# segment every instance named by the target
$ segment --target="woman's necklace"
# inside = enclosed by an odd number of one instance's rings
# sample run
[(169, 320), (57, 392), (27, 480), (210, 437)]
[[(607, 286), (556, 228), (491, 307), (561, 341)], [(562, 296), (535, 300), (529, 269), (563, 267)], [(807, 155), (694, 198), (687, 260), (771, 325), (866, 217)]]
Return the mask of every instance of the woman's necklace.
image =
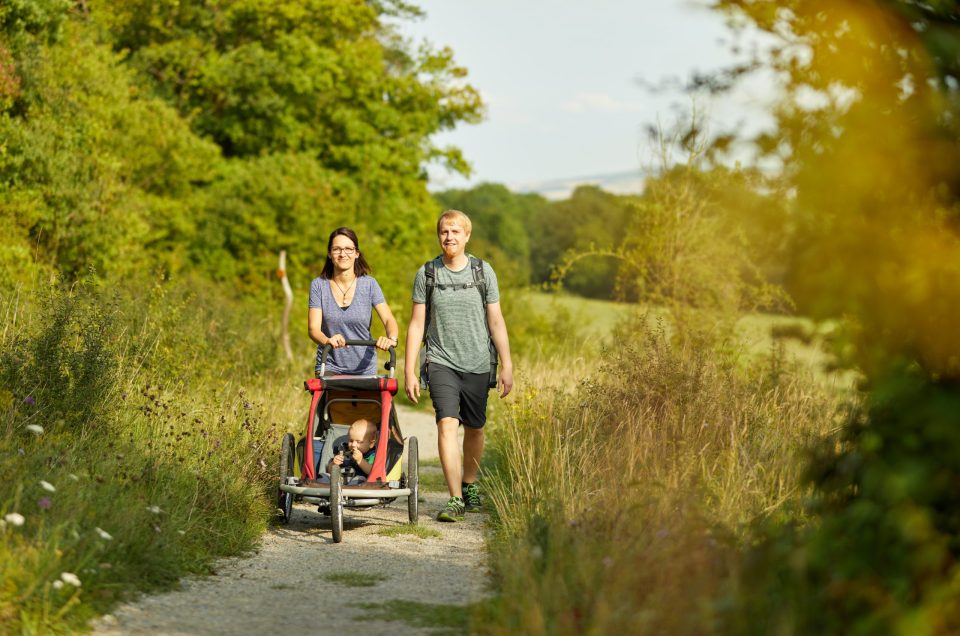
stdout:
[(356, 283), (357, 277), (355, 276), (349, 286), (345, 290), (335, 278), (332, 279), (334, 283), (341, 293), (342, 297), (340, 305), (342, 307), (348, 306), (347, 301), (347, 295)]

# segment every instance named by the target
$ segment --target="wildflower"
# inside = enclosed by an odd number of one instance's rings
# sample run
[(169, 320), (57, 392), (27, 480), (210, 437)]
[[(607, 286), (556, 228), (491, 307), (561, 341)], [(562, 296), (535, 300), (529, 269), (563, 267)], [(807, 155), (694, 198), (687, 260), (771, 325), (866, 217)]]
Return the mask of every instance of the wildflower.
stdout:
[(21, 456), (25, 456), (25, 449), (21, 448), (18, 448), (18, 454)]
[(543, 555), (543, 549), (539, 546), (533, 546), (531, 550), (531, 555), (535, 560), (539, 560)]
[(95, 530), (98, 535), (101, 539), (109, 541), (113, 539), (112, 535), (100, 528), (96, 526)]
[(31, 396), (29, 395), (24, 398), (23, 402), (29, 406), (34, 406), (36, 403), (35, 399)]
[(59, 580), (55, 581), (54, 581), (52, 585), (54, 589), (60, 589), (64, 586), (63, 581)]
[(79, 481), (80, 477), (75, 474), (72, 473), (68, 475), (69, 479), (76, 482)]
[(8, 513), (4, 518), (4, 520), (14, 526), (21, 526), (25, 523), (25, 518), (21, 514), (13, 512), (15, 513)]
[(51, 508), (51, 501), (49, 497), (42, 497), (38, 502), (38, 507), (45, 510)]
[(44, 430), (42, 426), (34, 424), (30, 424), (26, 426), (26, 430), (33, 433), (37, 435), (43, 434)]
[(159, 506), (154, 505), (152, 506), (148, 506), (147, 505), (146, 510), (154, 514), (160, 514), (162, 511)]
[(74, 574), (69, 572), (63, 572), (60, 577), (63, 583), (77, 587), (81, 587), (81, 582), (79, 578)]
[(50, 483), (46, 481), (42, 480), (40, 482), (41, 487), (45, 490), (49, 492), (56, 492), (56, 488)]
[(177, 531), (179, 535), (184, 535), (187, 533), (183, 530), (179, 530)]

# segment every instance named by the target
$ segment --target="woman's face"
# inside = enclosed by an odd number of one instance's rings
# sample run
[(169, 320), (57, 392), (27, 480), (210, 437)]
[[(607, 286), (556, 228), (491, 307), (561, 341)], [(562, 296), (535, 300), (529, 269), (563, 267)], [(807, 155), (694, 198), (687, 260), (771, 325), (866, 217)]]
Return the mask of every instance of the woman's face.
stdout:
[(333, 240), (328, 254), (337, 270), (352, 270), (355, 262), (359, 254), (354, 243), (349, 237), (342, 235), (337, 235)]

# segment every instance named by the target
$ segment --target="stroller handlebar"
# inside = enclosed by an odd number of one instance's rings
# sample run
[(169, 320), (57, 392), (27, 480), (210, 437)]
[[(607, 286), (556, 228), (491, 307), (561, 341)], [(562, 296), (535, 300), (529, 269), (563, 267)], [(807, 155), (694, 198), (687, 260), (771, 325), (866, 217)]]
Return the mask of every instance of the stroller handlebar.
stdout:
[[(396, 353), (395, 346), (391, 345), (388, 350), (390, 355), (390, 359), (384, 366), (388, 370), (390, 379), (394, 377), (396, 362)], [(377, 340), (357, 340), (349, 339), (344, 342), (348, 346), (357, 346), (376, 347)], [(321, 355), (320, 376), (325, 372), (326, 361), (329, 353), (333, 348), (329, 343), (323, 346)]]

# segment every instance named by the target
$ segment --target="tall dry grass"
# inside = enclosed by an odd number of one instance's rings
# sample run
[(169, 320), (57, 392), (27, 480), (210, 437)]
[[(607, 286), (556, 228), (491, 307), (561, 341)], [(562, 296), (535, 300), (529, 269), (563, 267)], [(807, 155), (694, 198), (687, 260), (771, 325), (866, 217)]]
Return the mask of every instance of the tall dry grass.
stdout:
[(558, 376), (558, 365), (521, 368), (521, 394), (498, 416), (491, 466), (484, 481), (497, 514), (491, 560), (501, 594), (473, 622), (478, 633), (582, 634), (607, 633), (694, 634), (723, 632), (723, 601), (745, 525), (766, 517), (797, 514), (792, 506), (803, 496), (799, 463), (808, 442), (833, 430), (843, 416), (844, 395), (825, 386), (821, 378), (776, 356), (764, 363), (743, 360), (703, 344), (673, 345), (662, 331), (638, 319), (625, 332), (632, 334), (623, 347), (606, 351), (598, 367), (580, 379), (572, 369)]

